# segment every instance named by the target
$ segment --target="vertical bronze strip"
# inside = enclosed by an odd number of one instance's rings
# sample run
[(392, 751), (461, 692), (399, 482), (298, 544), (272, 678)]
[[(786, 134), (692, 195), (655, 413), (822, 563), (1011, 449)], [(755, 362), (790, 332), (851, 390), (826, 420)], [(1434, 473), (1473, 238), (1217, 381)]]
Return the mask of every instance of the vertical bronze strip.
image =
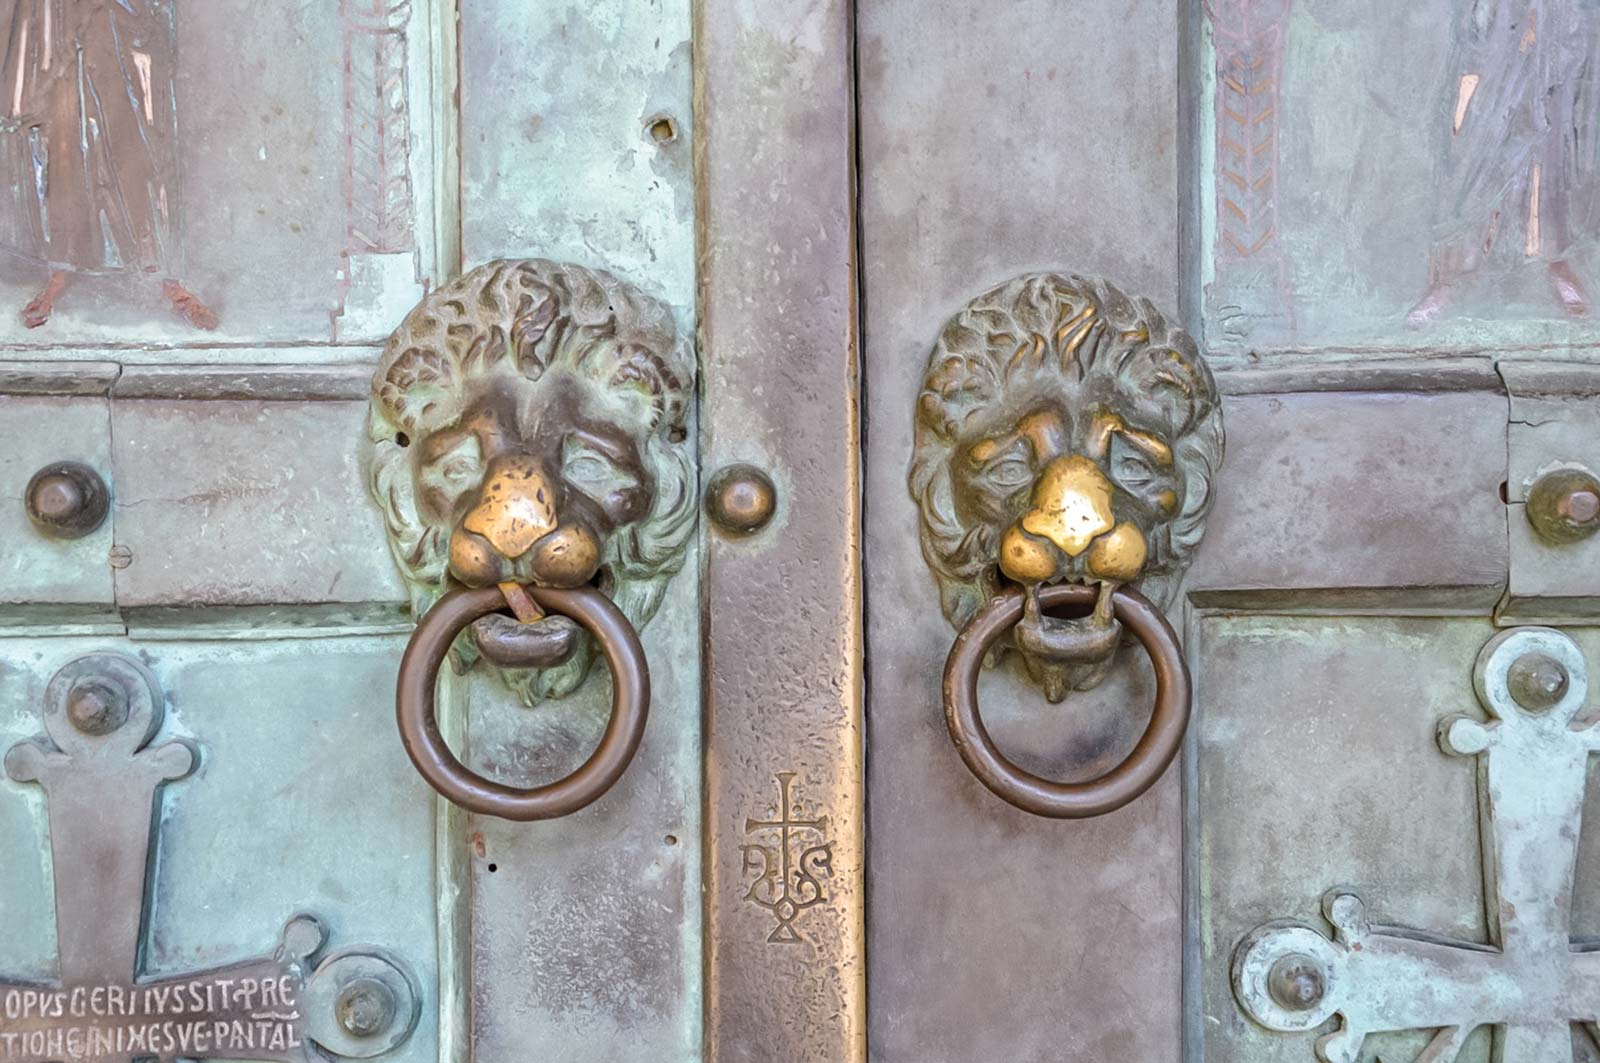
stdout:
[(846, 0), (751, 4), (737, 0), (699, 0), (695, 33), (703, 477), (737, 461), (765, 469), (776, 486), (777, 510), (770, 524), (739, 537), (707, 522), (703, 589), (706, 728), (706, 1059), (711, 1063), (780, 1060), (836, 1063), (865, 1060), (862, 728), (852, 23)]

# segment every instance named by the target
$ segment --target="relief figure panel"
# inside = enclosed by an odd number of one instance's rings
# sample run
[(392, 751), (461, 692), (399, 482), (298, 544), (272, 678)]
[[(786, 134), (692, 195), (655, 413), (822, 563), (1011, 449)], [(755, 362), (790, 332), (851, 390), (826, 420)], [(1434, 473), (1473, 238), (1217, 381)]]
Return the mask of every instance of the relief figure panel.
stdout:
[(1600, 47), (1600, 6), (1585, 0), (1440, 0), (1408, 5), (1320, 0), (1215, 0), (1207, 5), (1211, 99), (1201, 145), (1207, 187), (1201, 196), (1205, 235), (1202, 257), (1207, 343), (1223, 350), (1593, 344), (1593, 290), (1600, 103), (1595, 84)]
[(0, 308), (0, 341), (48, 347), (160, 342), (190, 345), (374, 342), (414, 302), (432, 268), (432, 226), (419, 221), (431, 206), (430, 41), (423, 11), (410, 0), (348, 0), (296, 10), (226, 0), (202, 5), (180, 0), (17, 0), (0, 6), (0, 80)]

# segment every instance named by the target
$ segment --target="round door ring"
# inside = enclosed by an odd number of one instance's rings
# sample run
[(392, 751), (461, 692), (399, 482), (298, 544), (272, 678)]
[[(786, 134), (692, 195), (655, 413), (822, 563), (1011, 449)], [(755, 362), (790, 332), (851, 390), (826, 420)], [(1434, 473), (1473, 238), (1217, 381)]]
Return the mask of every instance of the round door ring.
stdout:
[(645, 730), (650, 698), (648, 666), (637, 633), (614, 603), (595, 588), (557, 589), (529, 585), (523, 588), (543, 610), (571, 617), (595, 638), (605, 655), (612, 678), (613, 703), (611, 715), (598, 747), (578, 769), (563, 779), (534, 788), (516, 788), (480, 776), (463, 765), (449, 749), (438, 727), (434, 708), (437, 676), (458, 633), (476, 619), (509, 606), (500, 587), (448, 591), (420, 620), (403, 654), (397, 686), (397, 716), (402, 742), (416, 769), (441, 796), (469, 811), (515, 821), (533, 821), (560, 817), (579, 810), (602, 796), (621, 777), (636, 752)]
[[(1112, 601), (1115, 617), (1137, 636), (1152, 661), (1156, 682), (1155, 704), (1148, 725), (1128, 758), (1102, 776), (1082, 783), (1059, 783), (1031, 774), (1009, 761), (994, 745), (979, 713), (977, 687), (982, 661), (993, 644), (1023, 616), (1024, 596), (1020, 587), (1000, 593), (984, 604), (958, 634), (947, 659), (942, 684), (948, 730), (966, 766), (996, 795), (1023, 810), (1043, 817), (1073, 819), (1099, 816), (1123, 807), (1143, 793), (1163, 774), (1181, 746), (1190, 711), (1191, 681), (1177, 636), (1158, 608), (1138, 592), (1123, 586), (1115, 591)], [(1099, 589), (1089, 585), (1057, 584), (1038, 588), (1041, 607), (1093, 604)]]

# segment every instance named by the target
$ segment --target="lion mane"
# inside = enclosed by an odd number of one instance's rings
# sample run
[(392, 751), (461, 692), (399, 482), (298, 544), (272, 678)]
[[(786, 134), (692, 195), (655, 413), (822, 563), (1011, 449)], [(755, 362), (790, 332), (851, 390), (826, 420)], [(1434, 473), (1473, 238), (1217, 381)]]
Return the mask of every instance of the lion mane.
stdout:
[(907, 484), (919, 507), (921, 550), (939, 585), (942, 613), (959, 629), (998, 588), (996, 561), (1002, 527), (965, 524), (957, 510), (950, 461), (964, 427), (974, 415), (989, 415), (1012, 398), (1047, 391), (1065, 395), (1074, 411), (1109, 405), (1169, 443), (1184, 486), (1178, 513), (1157, 527), (1139, 588), (1162, 608), (1169, 604), (1201, 536), (1224, 446), (1220, 403), (1214, 379), (1194, 340), (1144, 299), (1132, 299), (1104, 280), (1048, 273), (1022, 276), (977, 296), (948, 322), (931, 351), (916, 409), (915, 448)]

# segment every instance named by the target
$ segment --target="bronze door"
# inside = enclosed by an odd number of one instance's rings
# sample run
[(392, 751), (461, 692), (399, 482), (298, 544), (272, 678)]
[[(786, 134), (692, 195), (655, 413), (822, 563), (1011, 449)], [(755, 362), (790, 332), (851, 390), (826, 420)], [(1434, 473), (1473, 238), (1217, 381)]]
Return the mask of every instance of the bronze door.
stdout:
[(1595, 12), (1581, 0), (1130, 4), (1005, 3), (349, 0), (301, 9), (231, 0), (15, 0), (4, 67), (0, 392), (0, 549), (0, 1061), (173, 1059), (1051, 1061), (1543, 1063), (1597, 1058), (1596, 858), (1582, 818), (1591, 770), (1600, 432), (1594, 315)]
[[(1584, 674), (1600, 650), (1594, 623), (1596, 433), (1593, 228), (1574, 223), (1591, 199), (1593, 11), (1581, 3), (1324, 4), (1296, 1), (1099, 6), (1020, 2), (974, 8), (862, 0), (857, 6), (866, 599), (868, 1056), (874, 1060), (1517, 1061), (1596, 1058), (1585, 940), (1593, 936), (1597, 866), (1581, 814), (1592, 798)], [(1129, 555), (1144, 559), (1137, 585), (1181, 631), (1194, 708), (1179, 761), (1136, 801), (1088, 820), (1084, 793), (1040, 782), (1086, 783), (1151, 752), (1160, 682), (1129, 616), (1119, 641), (1091, 611), (986, 605), (1013, 583), (1118, 583)], [(964, 672), (954, 691), (959, 751), (935, 707), (957, 627), (1002, 649), (975, 689), (993, 749), (975, 732)], [(983, 654), (957, 645), (965, 669)]]

